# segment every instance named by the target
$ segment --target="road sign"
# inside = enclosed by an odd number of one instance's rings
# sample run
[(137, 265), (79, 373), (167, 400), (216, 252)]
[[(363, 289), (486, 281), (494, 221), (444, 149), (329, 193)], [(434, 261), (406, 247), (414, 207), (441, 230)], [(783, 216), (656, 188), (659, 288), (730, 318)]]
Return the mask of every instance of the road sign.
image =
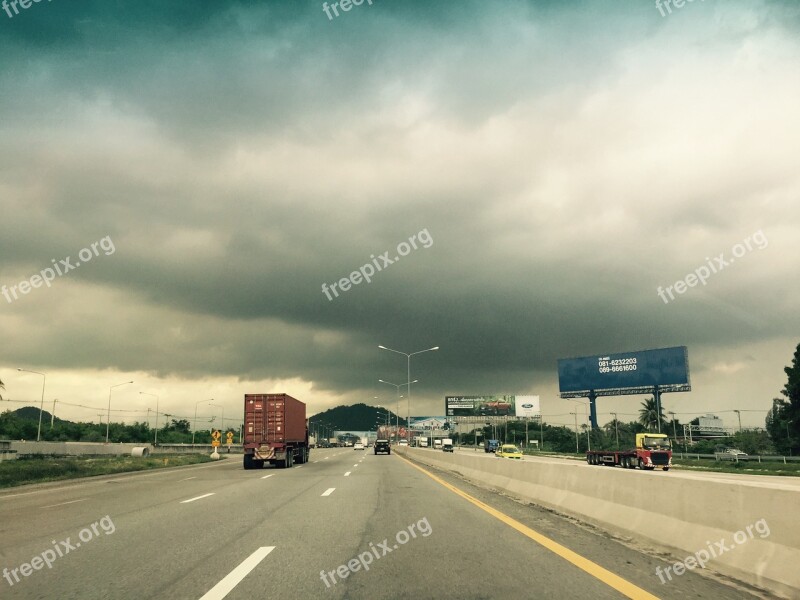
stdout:
[(215, 440), (211, 442), (212, 447), (218, 447), (220, 446), (220, 442), (219, 440)]
[(212, 439), (216, 441), (220, 439), (221, 435), (219, 431), (218, 430), (214, 430), (212, 433)]
[(232, 444), (233, 442), (234, 433), (232, 432), (227, 432), (226, 436), (227, 438), (227, 442), (228, 444)]

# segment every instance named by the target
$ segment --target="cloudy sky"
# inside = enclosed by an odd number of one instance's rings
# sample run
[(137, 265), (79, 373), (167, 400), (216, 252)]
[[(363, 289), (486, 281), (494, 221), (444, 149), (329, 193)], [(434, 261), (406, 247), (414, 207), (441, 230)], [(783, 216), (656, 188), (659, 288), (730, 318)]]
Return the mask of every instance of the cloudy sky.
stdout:
[[(406, 359), (377, 345), (408, 352), (441, 347), (412, 359), (412, 414), (442, 414), (445, 394), (540, 394), (548, 423), (571, 423), (576, 404), (558, 398), (557, 358), (683, 345), (688, 347), (693, 391), (664, 396), (664, 406), (686, 420), (713, 410), (732, 426), (738, 408), (744, 425), (761, 425), (799, 340), (800, 246), (800, 7), (794, 0), (698, 0), (663, 14), (651, 1), (449, 1), (375, 0), (328, 17), (320, 1), (54, 1), (0, 13), (0, 281), (0, 377), (6, 384), (1, 410), (40, 402), (43, 379), (18, 367), (46, 373), (45, 406), (63, 418), (98, 421), (112, 385), (134, 380), (113, 390), (113, 419), (142, 420), (159, 396), (160, 412), (192, 417), (198, 401), (212, 398), (237, 420), (246, 392), (288, 392), (309, 404), (309, 413), (356, 402), (395, 404), (395, 389), (377, 381), (405, 382)], [(642, 396), (600, 399), (600, 423), (613, 411), (634, 419)], [(720, 257), (727, 263), (700, 283), (685, 278)], [(369, 263), (376, 273), (355, 285), (338, 282)], [(59, 276), (45, 270), (67, 259), (72, 268)], [(201, 416), (219, 409), (200, 403)]]

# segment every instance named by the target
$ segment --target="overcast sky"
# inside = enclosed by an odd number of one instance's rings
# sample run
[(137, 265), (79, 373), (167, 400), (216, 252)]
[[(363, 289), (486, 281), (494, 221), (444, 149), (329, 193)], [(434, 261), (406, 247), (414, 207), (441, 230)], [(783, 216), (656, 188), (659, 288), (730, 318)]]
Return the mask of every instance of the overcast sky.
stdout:
[[(8, 286), (0, 300), (0, 377), (6, 385), (0, 410), (40, 403), (43, 378), (16, 368), (46, 372), (45, 406), (63, 418), (98, 421), (112, 385), (134, 380), (112, 392), (112, 419), (143, 420), (158, 395), (160, 412), (191, 417), (199, 400), (214, 398), (229, 419), (241, 420), (243, 393), (286, 391), (309, 404), (309, 415), (340, 404), (363, 402), (395, 406), (396, 389), (377, 381), (406, 382), (406, 357), (378, 349), (379, 344), (405, 352), (441, 348), (412, 358), (412, 414), (442, 414), (445, 394), (540, 394), (546, 421), (571, 424), (575, 403), (558, 398), (557, 358), (687, 345), (693, 391), (664, 396), (664, 406), (685, 421), (711, 410), (733, 426), (739, 408), (744, 425), (761, 426), (800, 337), (800, 168), (800, 5), (792, 0), (694, 1), (663, 15), (651, 1), (448, 1), (374, 0), (328, 18), (320, 1), (54, 1), (0, 14), (0, 285)], [(643, 396), (599, 399), (599, 421), (634, 419)], [(69, 257), (72, 270), (24, 293), (18, 284)], [(663, 290), (710, 263), (718, 269), (702, 284)], [(376, 273), (345, 291), (338, 282), (367, 263)], [(200, 403), (199, 415), (219, 414), (217, 408)]]

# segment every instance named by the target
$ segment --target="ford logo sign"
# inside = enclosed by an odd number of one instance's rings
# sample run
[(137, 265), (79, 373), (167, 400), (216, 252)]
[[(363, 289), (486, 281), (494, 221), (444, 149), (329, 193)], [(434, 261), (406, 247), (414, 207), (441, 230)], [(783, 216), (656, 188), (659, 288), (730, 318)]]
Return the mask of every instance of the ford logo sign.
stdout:
[(522, 408), (528, 409), (533, 408), (533, 405), (531, 404), (521, 404)]

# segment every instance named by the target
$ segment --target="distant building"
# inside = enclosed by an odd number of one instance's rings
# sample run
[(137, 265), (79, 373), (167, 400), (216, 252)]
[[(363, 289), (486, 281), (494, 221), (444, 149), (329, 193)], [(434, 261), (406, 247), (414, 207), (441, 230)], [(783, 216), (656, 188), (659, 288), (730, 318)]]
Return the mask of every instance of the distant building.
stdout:
[(723, 420), (717, 416), (712, 414), (708, 414), (698, 418), (698, 424), (696, 432), (697, 435), (718, 435), (727, 433), (724, 427)]

